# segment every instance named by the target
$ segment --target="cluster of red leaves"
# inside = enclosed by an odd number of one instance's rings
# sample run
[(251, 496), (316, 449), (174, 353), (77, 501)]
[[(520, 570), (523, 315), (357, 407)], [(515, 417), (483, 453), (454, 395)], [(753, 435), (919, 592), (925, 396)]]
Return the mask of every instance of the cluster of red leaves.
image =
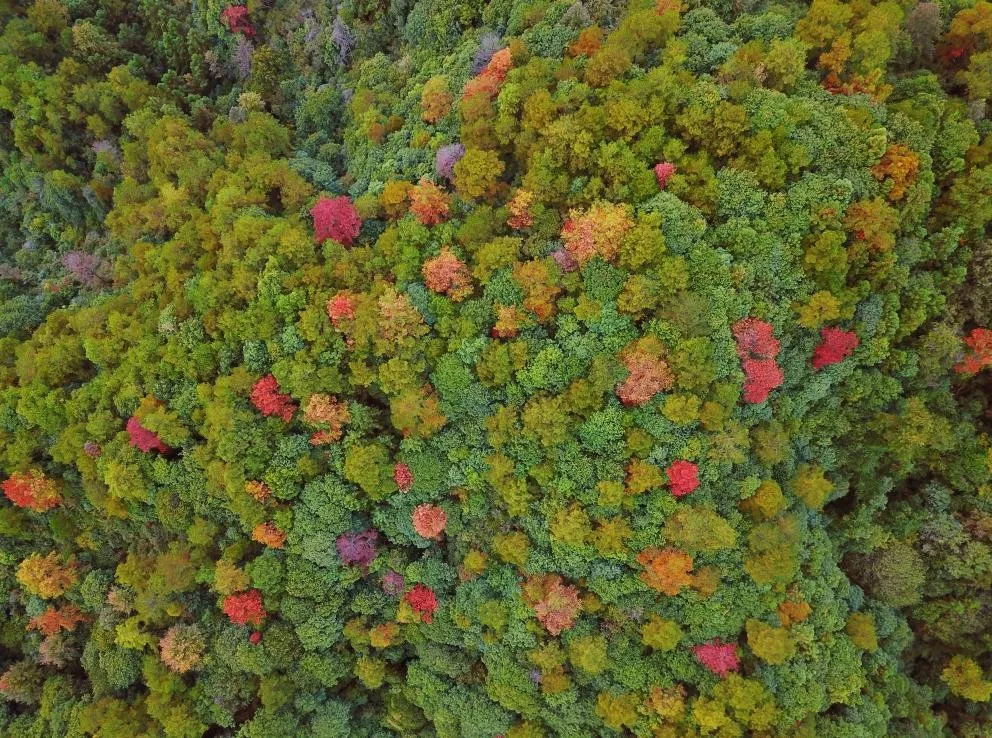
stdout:
[(437, 506), (429, 504), (421, 504), (416, 507), (412, 514), (412, 525), (417, 534), (425, 538), (436, 540), (440, 538), (447, 525), (447, 516), (444, 510)]
[(289, 422), (292, 418), (297, 409), (297, 405), (292, 401), (292, 397), (288, 394), (280, 393), (278, 381), (272, 374), (268, 374), (257, 381), (253, 386), (251, 392), (251, 402), (263, 415), (280, 417), (284, 422)]
[(58, 609), (50, 606), (42, 613), (30, 619), (27, 625), (27, 629), (37, 631), (47, 637), (63, 631), (72, 632), (78, 624), (86, 620), (86, 618), (79, 609), (72, 605), (67, 605)]
[(362, 222), (356, 209), (350, 200), (344, 196), (330, 198), (321, 196), (310, 212), (313, 218), (315, 237), (318, 242), (322, 243), (328, 239), (332, 239), (346, 246), (352, 245), (359, 234)]
[(253, 589), (230, 595), (224, 598), (222, 605), (223, 610), (232, 623), (240, 625), (252, 625), (256, 627), (260, 626), (267, 614), (262, 603), (262, 593), (258, 590)]
[(667, 467), (665, 471), (673, 496), (680, 498), (694, 491), (700, 484), (698, 477), (698, 468), (695, 463), (685, 460), (676, 460)]
[(780, 348), (780, 343), (774, 336), (772, 326), (768, 323), (759, 319), (747, 317), (734, 324), (732, 331), (745, 376), (744, 391), (744, 400), (749, 403), (760, 403), (766, 400), (772, 389), (781, 386), (784, 376), (775, 360)]
[(33, 469), (26, 473), (15, 472), (11, 477), (2, 483), (2, 488), (5, 495), (15, 506), (22, 508), (27, 508), (40, 513), (57, 506), (61, 503), (61, 498), (55, 481), (48, 478), (39, 470)]
[(249, 38), (255, 36), (255, 30), (249, 19), (249, 12), (247, 7), (235, 5), (227, 6), (222, 12), (221, 17), (222, 21), (226, 23), (232, 33), (240, 33)]
[(581, 608), (581, 603), (578, 589), (574, 586), (565, 584), (558, 574), (548, 574), (541, 576), (531, 576), (523, 583), (522, 592), (524, 601), (534, 609), (536, 617), (541, 624), (551, 635), (555, 636), (572, 627)]
[(471, 277), (466, 264), (453, 253), (449, 247), (444, 247), (437, 256), (424, 262), (422, 270), (426, 286), (434, 292), (448, 295), (453, 301), (458, 302), (470, 295), (472, 290)]
[(654, 171), (659, 188), (664, 190), (669, 180), (677, 171), (676, 165), (666, 161), (655, 164)]
[(737, 645), (733, 643), (723, 643), (718, 638), (712, 641), (694, 646), (692, 650), (698, 661), (711, 672), (723, 678), (729, 673), (739, 670), (739, 660), (737, 654)]
[(468, 81), (463, 89), (463, 99), (476, 94), (483, 94), (489, 98), (493, 98), (498, 94), (507, 75), (512, 67), (512, 58), (509, 48), (504, 48), (493, 55), (487, 65), (479, 74)]
[(974, 374), (986, 367), (992, 366), (992, 329), (984, 328), (974, 328), (964, 340), (967, 351), (965, 355), (954, 368), (955, 372), (962, 374)]
[(284, 546), (286, 539), (286, 534), (271, 522), (265, 522), (255, 526), (251, 536), (253, 540), (271, 548), (279, 549)]
[(428, 587), (422, 584), (417, 584), (405, 595), (404, 599), (413, 610), (420, 615), (423, 622), (428, 624), (432, 623), (432, 618), (438, 607), (438, 603), (434, 592)]
[(625, 353), (621, 360), (629, 373), (627, 377), (616, 389), (616, 393), (625, 406), (639, 406), (645, 404), (660, 392), (669, 390), (673, 386), (674, 378), (665, 361), (652, 353), (640, 350), (634, 350)]
[(409, 190), (410, 210), (421, 224), (428, 226), (438, 225), (446, 221), (449, 214), (450, 198), (439, 186), (423, 177), (417, 184)]
[(406, 493), (411, 489), (414, 482), (414, 476), (409, 466), (404, 463), (400, 462), (395, 464), (393, 477), (401, 493)]
[(821, 331), (821, 341), (815, 350), (812, 359), (812, 365), (816, 370), (842, 361), (849, 356), (860, 343), (858, 336), (852, 331), (848, 331), (835, 327), (823, 327)]
[(326, 308), (327, 313), (335, 328), (340, 328), (343, 322), (353, 320), (355, 317), (356, 303), (353, 295), (345, 291), (338, 293), (328, 301)]
[(167, 453), (171, 450), (169, 446), (162, 441), (157, 434), (143, 427), (140, 421), (136, 416), (133, 416), (127, 421), (126, 428), (131, 446), (138, 448), (142, 452), (147, 453), (153, 450), (163, 453)]
[(652, 547), (644, 550), (637, 556), (637, 562), (646, 568), (640, 575), (642, 581), (650, 587), (667, 595), (672, 596), (678, 595), (682, 588), (690, 586), (693, 582), (692, 571), (694, 562), (689, 554), (674, 548), (661, 549)]

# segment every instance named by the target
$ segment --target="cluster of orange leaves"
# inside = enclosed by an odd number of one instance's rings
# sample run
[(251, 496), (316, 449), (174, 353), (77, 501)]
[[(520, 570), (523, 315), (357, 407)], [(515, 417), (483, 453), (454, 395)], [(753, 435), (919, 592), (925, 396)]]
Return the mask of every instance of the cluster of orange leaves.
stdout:
[(491, 99), (498, 94), (507, 75), (512, 67), (512, 59), (510, 49), (504, 48), (494, 54), (484, 69), (479, 74), (468, 81), (463, 89), (462, 99), (481, 93)]
[(560, 576), (555, 573), (539, 576), (531, 576), (522, 585), (523, 600), (534, 609), (537, 619), (551, 635), (555, 636), (572, 627), (581, 607), (581, 603), (578, 590), (575, 586), (565, 584)]
[(60, 504), (61, 499), (56, 482), (46, 477), (40, 470), (33, 469), (26, 473), (15, 472), (12, 476), (1, 484), (5, 496), (15, 505), (22, 508), (27, 508), (39, 513), (44, 512)]
[(42, 613), (30, 619), (27, 625), (27, 629), (37, 631), (46, 637), (54, 635), (63, 630), (69, 632), (73, 631), (78, 624), (86, 620), (86, 618), (79, 609), (72, 605), (67, 605), (58, 609), (50, 606)]
[(286, 539), (286, 534), (271, 522), (267, 522), (256, 525), (252, 531), (252, 539), (268, 547), (278, 549), (284, 546)]
[(426, 260), (422, 267), (422, 273), (424, 277), (426, 286), (434, 292), (445, 294), (456, 302), (463, 300), (471, 294), (472, 290), (471, 276), (465, 263), (454, 254), (449, 247), (445, 246), (436, 257)]
[(913, 151), (903, 144), (894, 144), (889, 146), (882, 158), (871, 170), (874, 177), (879, 180), (890, 178), (893, 184), (888, 196), (890, 201), (896, 201), (902, 199), (905, 195), (908, 187), (915, 183), (919, 172), (919, 158)]
[(646, 403), (659, 392), (670, 390), (674, 383), (674, 377), (667, 364), (660, 356), (664, 348), (658, 339), (647, 337), (636, 342), (626, 349), (621, 356), (621, 360), (629, 373), (626, 379), (616, 388), (616, 394), (626, 406), (639, 406)]
[(407, 193), (410, 203), (410, 210), (421, 224), (428, 226), (438, 225), (446, 221), (449, 215), (450, 199), (449, 195), (440, 187), (426, 178), (422, 178), (417, 185), (410, 188)]
[(638, 555), (637, 562), (646, 568), (639, 577), (651, 588), (670, 596), (675, 596), (685, 587), (693, 585), (693, 559), (689, 554), (674, 548), (663, 549), (652, 547), (644, 550)]

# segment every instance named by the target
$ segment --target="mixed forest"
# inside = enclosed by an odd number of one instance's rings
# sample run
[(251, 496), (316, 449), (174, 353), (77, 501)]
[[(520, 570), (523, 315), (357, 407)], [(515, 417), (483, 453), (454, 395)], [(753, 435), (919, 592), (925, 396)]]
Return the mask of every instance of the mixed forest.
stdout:
[(232, 0), (0, 0), (0, 738), (991, 738), (992, 705), (992, 2), (966, 0)]

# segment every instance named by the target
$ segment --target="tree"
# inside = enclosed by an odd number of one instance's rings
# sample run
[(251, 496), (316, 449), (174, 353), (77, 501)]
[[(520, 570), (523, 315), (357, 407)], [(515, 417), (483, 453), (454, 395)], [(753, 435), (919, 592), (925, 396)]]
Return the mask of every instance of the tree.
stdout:
[(444, 510), (437, 506), (425, 503), (417, 506), (412, 513), (412, 525), (417, 534), (424, 538), (439, 540), (447, 524), (447, 516)]
[(222, 609), (232, 623), (239, 625), (250, 625), (259, 627), (267, 616), (262, 600), (262, 593), (256, 589), (250, 589), (246, 591), (232, 594), (225, 597), (222, 604)]
[(449, 212), (450, 200), (444, 191), (432, 182), (426, 179), (421, 179), (418, 184), (410, 189), (408, 195), (410, 202), (410, 210), (421, 224), (428, 226), (436, 226), (447, 220)]
[(279, 391), (279, 383), (271, 373), (257, 380), (251, 389), (251, 400), (256, 409), (266, 416), (273, 416), (278, 417), (287, 423), (291, 421), (298, 408), (290, 395)]
[(61, 596), (74, 586), (78, 578), (78, 572), (75, 563), (71, 560), (63, 566), (55, 550), (43, 556), (37, 553), (33, 553), (23, 560), (19, 565), (16, 576), (18, 582), (33, 594), (44, 599), (51, 599)]
[(841, 362), (850, 355), (859, 346), (860, 342), (856, 334), (852, 331), (847, 331), (834, 327), (825, 327), (820, 330), (821, 341), (815, 350), (812, 359), (813, 368), (818, 370), (824, 367)]
[(162, 661), (169, 669), (179, 674), (183, 674), (198, 668), (203, 663), (203, 654), (206, 644), (202, 634), (196, 625), (188, 625), (178, 624), (170, 627), (163, 635), (159, 642), (159, 648)]
[(712, 641), (693, 646), (692, 650), (698, 661), (707, 669), (721, 678), (727, 677), (730, 673), (738, 670), (740, 665), (737, 654), (738, 648), (735, 643), (726, 643), (717, 638)]
[(39, 513), (45, 512), (60, 505), (62, 500), (57, 483), (53, 480), (48, 478), (39, 469), (32, 469), (26, 473), (16, 472), (3, 482), (2, 487), (5, 495), (16, 507), (27, 508)]
[(313, 218), (313, 223), (315, 238), (319, 244), (329, 239), (333, 239), (345, 246), (351, 246), (357, 238), (361, 228), (362, 222), (355, 207), (347, 197), (341, 196), (330, 198), (322, 195), (310, 211)]

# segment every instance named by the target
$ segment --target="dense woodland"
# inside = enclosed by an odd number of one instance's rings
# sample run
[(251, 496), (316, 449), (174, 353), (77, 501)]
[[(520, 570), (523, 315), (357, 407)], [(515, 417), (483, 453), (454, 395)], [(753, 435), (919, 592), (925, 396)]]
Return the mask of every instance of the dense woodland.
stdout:
[(812, 0), (247, 0), (0, 0), (0, 737), (5, 738), (586, 738), (901, 738), (992, 737), (992, 3), (972, 0)]

